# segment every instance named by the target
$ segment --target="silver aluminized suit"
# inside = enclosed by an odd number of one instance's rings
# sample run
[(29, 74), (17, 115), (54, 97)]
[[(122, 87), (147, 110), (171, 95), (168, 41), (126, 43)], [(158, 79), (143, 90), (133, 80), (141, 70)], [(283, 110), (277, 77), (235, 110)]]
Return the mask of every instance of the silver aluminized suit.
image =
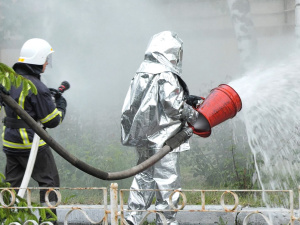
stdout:
[[(185, 84), (180, 77), (182, 64), (182, 47), (183, 43), (178, 37), (176, 33), (169, 31), (164, 31), (153, 36), (149, 44), (145, 53), (145, 58), (140, 66), (131, 82), (122, 110), (121, 123), (121, 140), (123, 145), (136, 147), (138, 156), (138, 163), (140, 163), (153, 155), (162, 148), (166, 140), (173, 136), (189, 123), (192, 124), (196, 121), (198, 114), (193, 108), (185, 103), (184, 98), (188, 94), (188, 90)], [(128, 210), (144, 210), (150, 207), (154, 196), (156, 197), (155, 210), (166, 210), (170, 209), (169, 202), (169, 197), (172, 191), (144, 191), (144, 189), (180, 189), (179, 153), (190, 148), (189, 143), (187, 142), (168, 154), (156, 164), (135, 176), (132, 183), (128, 203)], [(134, 224), (140, 224), (143, 218), (142, 212), (133, 211), (128, 214), (126, 219)], [(177, 224), (176, 217), (176, 212), (163, 212), (168, 224)], [(179, 194), (175, 193), (172, 198), (173, 205), (176, 207), (179, 199)], [(162, 224), (163, 220), (157, 215), (157, 224)], [(139, 189), (143, 190), (135, 191)]]

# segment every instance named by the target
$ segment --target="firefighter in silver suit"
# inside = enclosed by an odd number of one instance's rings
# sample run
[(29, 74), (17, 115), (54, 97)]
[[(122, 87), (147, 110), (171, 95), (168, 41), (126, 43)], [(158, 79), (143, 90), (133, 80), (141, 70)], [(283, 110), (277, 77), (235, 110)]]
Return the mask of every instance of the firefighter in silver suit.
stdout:
[[(146, 50), (144, 59), (132, 80), (123, 105), (121, 120), (121, 140), (123, 145), (136, 147), (138, 158), (138, 164), (144, 161), (159, 151), (164, 145), (166, 140), (173, 136), (187, 126), (187, 122), (192, 125), (196, 121), (198, 114), (196, 110), (185, 102), (185, 98), (189, 95), (188, 89), (181, 77), (182, 63), (183, 43), (176, 33), (169, 31), (163, 31), (153, 36), (150, 41)], [(163, 189), (171, 189), (180, 190), (181, 186), (180, 182), (179, 159), (179, 153), (190, 149), (188, 141), (168, 154), (154, 165), (135, 176), (132, 183), (128, 201), (128, 210), (132, 210), (126, 216), (127, 223), (136, 225), (141, 223), (143, 216), (143, 212), (133, 210), (145, 210), (150, 207), (155, 195), (156, 198), (155, 206), (156, 210), (170, 210), (169, 196), (172, 192)], [(162, 211), (164, 217), (160, 217), (157, 213), (156, 223), (161, 225), (166, 218), (167, 223), (172, 225), (179, 224), (176, 220), (176, 213), (171, 211)], [(174, 206), (178, 206), (179, 195), (177, 191), (172, 197), (172, 202)], [(160, 189), (160, 191), (147, 191), (144, 189)]]

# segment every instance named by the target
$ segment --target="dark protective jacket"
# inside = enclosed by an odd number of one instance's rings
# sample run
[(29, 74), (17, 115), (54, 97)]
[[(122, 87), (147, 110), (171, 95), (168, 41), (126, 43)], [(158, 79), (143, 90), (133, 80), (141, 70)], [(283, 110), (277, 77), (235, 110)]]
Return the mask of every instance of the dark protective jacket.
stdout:
[[(40, 121), (43, 126), (47, 128), (53, 128), (59, 125), (61, 121), (62, 117), (62, 112), (58, 109), (56, 107), (52, 99), (51, 93), (46, 85), (41, 82), (40, 78), (40, 74), (42, 71), (42, 66), (22, 63), (16, 63), (13, 67), (16, 73), (21, 75), (31, 81), (36, 86), (37, 90), (37, 95), (33, 94), (30, 89), (28, 95), (24, 98), (22, 91), (22, 86), (18, 88), (12, 87), (10, 91), (10, 95), (32, 118), (36, 121)], [(3, 150), (6, 154), (15, 155), (28, 155), (32, 146), (34, 131), (29, 128), (10, 128), (3, 125)], [(5, 106), (6, 117), (16, 119), (20, 119), (14, 111), (9, 107)], [(43, 140), (40, 140), (39, 145), (39, 150), (43, 150), (47, 145)]]

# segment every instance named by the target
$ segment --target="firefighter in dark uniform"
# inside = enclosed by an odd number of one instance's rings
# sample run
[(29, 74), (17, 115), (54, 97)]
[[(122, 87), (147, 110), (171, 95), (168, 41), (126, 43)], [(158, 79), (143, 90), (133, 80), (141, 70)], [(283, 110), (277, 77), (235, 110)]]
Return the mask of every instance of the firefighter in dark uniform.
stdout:
[[(42, 39), (35, 38), (26, 41), (22, 47), (18, 62), (13, 67), (15, 72), (30, 80), (36, 87), (38, 92), (36, 96), (30, 90), (27, 96), (23, 96), (22, 87), (17, 88), (12, 87), (10, 91), (10, 95), (35, 121), (39, 121), (44, 128), (53, 128), (59, 125), (65, 117), (67, 102), (61, 95), (56, 97), (54, 102), (50, 91), (46, 85), (40, 81), (41, 75), (45, 70), (47, 65), (51, 63), (51, 56), (54, 51), (48, 42)], [(6, 181), (10, 183), (12, 187), (20, 187), (26, 168), (33, 140), (34, 132), (10, 107), (5, 106), (6, 117), (4, 118), (3, 135), (3, 150), (7, 158), (5, 171)], [(38, 182), (39, 187), (60, 187), (59, 174), (50, 147), (42, 140), (40, 140), (35, 164), (31, 177)], [(49, 196), (49, 200), (54, 206), (57, 199), (56, 193), (51, 192)], [(40, 202), (45, 204), (45, 194), (47, 189), (40, 190)]]

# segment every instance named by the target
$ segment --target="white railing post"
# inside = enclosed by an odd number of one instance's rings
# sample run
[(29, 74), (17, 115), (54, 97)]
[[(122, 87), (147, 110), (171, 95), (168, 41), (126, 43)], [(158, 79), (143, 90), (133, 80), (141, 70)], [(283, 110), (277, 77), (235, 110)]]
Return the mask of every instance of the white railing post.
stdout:
[(110, 187), (110, 195), (111, 211), (111, 225), (118, 225), (118, 184), (116, 183), (112, 183)]
[(290, 199), (290, 216), (291, 214), (290, 221), (290, 225), (294, 225), (294, 218), (295, 220), (294, 211), (294, 195), (292, 190), (289, 191)]

